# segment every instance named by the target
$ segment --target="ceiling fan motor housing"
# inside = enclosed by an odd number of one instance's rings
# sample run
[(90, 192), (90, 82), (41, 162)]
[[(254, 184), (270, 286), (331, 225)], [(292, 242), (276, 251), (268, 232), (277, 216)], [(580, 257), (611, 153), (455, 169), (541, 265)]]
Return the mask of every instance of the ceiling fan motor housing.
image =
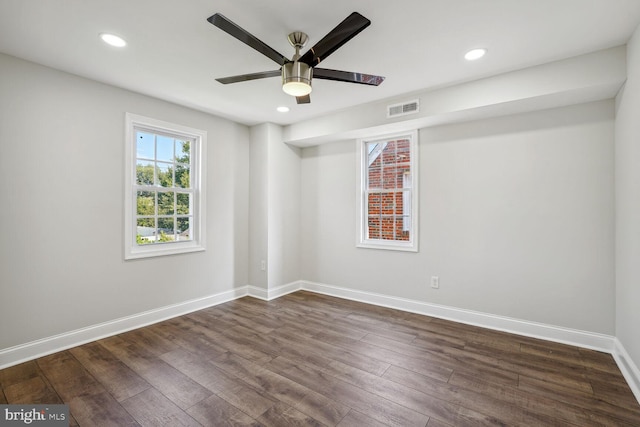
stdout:
[(282, 67), (282, 78), (283, 90), (287, 93), (294, 96), (301, 96), (308, 95), (311, 91), (311, 84), (313, 69), (307, 63), (296, 61), (285, 63)]

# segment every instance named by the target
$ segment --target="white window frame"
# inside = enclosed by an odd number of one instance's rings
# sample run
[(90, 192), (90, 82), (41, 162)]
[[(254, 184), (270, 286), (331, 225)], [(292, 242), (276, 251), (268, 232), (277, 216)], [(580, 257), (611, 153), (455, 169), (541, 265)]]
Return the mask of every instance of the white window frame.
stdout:
[[(206, 161), (207, 131), (196, 129), (130, 113), (125, 113), (125, 144), (124, 233), (124, 256), (125, 260), (180, 254), (205, 250), (206, 226)], [(190, 173), (191, 177), (193, 214), (192, 240), (140, 245), (136, 243), (137, 226), (136, 217), (137, 203), (136, 199), (139, 188), (136, 181), (136, 130), (140, 128), (162, 134), (167, 134), (186, 138), (194, 141), (190, 148), (191, 164)]]
[[(380, 249), (401, 251), (418, 252), (418, 238), (419, 234), (418, 223), (419, 192), (418, 185), (419, 181), (418, 166), (418, 130), (403, 132), (379, 137), (365, 138), (357, 140), (357, 165), (356, 190), (357, 198), (356, 221), (357, 227), (356, 246), (360, 248)], [(411, 206), (410, 215), (410, 224), (403, 222), (403, 230), (410, 226), (410, 237), (408, 241), (375, 239), (368, 239), (368, 219), (366, 191), (369, 154), (366, 148), (368, 143), (389, 141), (407, 138), (410, 142), (410, 180), (411, 184), (410, 191)], [(407, 200), (407, 196), (403, 194), (403, 201)]]

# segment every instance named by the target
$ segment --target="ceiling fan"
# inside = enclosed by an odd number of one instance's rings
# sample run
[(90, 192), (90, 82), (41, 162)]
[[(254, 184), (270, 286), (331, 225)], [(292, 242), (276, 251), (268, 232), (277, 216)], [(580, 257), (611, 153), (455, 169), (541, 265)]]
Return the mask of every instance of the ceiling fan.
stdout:
[(305, 33), (297, 31), (288, 35), (289, 42), (295, 49), (295, 53), (291, 60), (276, 51), (219, 13), (213, 15), (207, 19), (212, 24), (266, 56), (281, 66), (278, 70), (239, 75), (215, 79), (220, 83), (227, 84), (271, 77), (281, 76), (283, 90), (288, 94), (295, 96), (298, 104), (310, 103), (311, 82), (313, 77), (321, 79), (377, 86), (383, 82), (384, 77), (360, 73), (320, 68), (316, 68), (319, 63), (371, 24), (369, 20), (357, 12), (353, 12), (303, 55), (300, 55), (300, 49), (306, 45), (308, 37)]

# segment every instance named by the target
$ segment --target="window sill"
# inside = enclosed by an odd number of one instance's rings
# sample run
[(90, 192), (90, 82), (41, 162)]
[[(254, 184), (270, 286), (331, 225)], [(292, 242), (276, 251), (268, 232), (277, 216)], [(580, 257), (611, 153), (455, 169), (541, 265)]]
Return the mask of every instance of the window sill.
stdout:
[(205, 251), (207, 249), (202, 245), (192, 243), (176, 246), (171, 245), (170, 247), (165, 244), (156, 244), (153, 246), (143, 246), (130, 249), (125, 255), (125, 260), (130, 260), (165, 256), (176, 255), (201, 251)]
[(387, 243), (375, 241), (367, 241), (365, 242), (361, 242), (356, 245), (357, 248), (370, 249), (387, 250), (398, 251), (411, 252), (418, 253), (418, 248), (416, 244), (410, 243), (406, 243), (406, 244), (394, 242)]

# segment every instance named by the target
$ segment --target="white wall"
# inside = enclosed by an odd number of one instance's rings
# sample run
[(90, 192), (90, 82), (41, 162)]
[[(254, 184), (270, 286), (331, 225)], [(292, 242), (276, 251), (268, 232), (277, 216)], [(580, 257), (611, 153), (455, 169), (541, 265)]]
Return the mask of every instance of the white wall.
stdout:
[[(300, 175), (301, 153), (299, 148), (292, 147), (282, 142), (282, 127), (271, 123), (265, 123), (251, 128), (251, 143), (250, 240), (251, 244), (249, 266), (251, 285), (269, 290), (300, 280), (299, 241), (300, 215)], [(262, 271), (260, 267), (263, 259), (266, 263), (266, 270)]]
[(616, 184), (616, 335), (628, 353), (635, 366), (638, 383), (635, 387), (640, 387), (640, 346), (640, 132), (640, 29), (638, 29), (628, 44), (627, 49), (628, 78), (625, 86), (616, 99), (616, 124), (615, 128), (616, 140), (615, 150)]
[[(248, 283), (249, 130), (244, 126), (192, 110), (37, 65), (0, 54), (0, 349), (164, 306), (219, 293)], [(207, 250), (201, 253), (123, 262), (123, 229), (124, 117), (126, 111), (205, 130), (208, 134), (207, 231)]]
[(269, 203), (268, 216), (269, 238), (268, 246), (269, 250), (269, 276), (268, 280), (270, 289), (294, 282), (300, 279), (300, 251), (299, 247), (301, 176), (301, 152), (299, 148), (290, 146), (282, 142), (282, 127), (270, 124), (268, 191)]
[[(249, 284), (266, 290), (268, 286), (268, 277), (266, 267), (268, 259), (268, 165), (268, 127), (266, 124), (250, 127), (250, 181), (249, 248), (248, 268), (249, 272)], [(261, 261), (265, 261), (265, 270), (261, 269)]]
[[(284, 141), (298, 146), (308, 147), (338, 140), (372, 137), (391, 132), (399, 132), (434, 126), (548, 109), (614, 98), (626, 79), (626, 46), (616, 47), (500, 74), (451, 86), (427, 89), (349, 108), (289, 125), (284, 128)], [(387, 118), (387, 105), (419, 99), (419, 111), (414, 114)]]
[[(302, 171), (302, 277), (310, 281), (439, 304), (609, 335), (614, 334), (614, 228), (613, 171), (614, 104), (611, 100), (556, 109), (420, 130), (420, 250), (417, 254), (355, 248), (355, 143), (342, 141), (303, 150)], [(432, 290), (428, 283), (431, 275), (440, 276), (440, 290)]]

